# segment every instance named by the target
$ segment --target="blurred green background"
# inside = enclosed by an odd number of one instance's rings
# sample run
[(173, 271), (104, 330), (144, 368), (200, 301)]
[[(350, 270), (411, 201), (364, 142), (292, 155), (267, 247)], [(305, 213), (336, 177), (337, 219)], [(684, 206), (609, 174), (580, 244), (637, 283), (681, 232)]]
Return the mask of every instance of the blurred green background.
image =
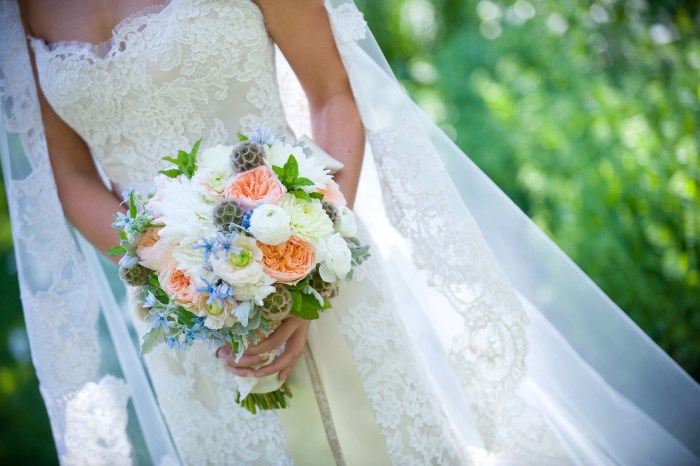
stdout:
[[(698, 149), (700, 138), (700, 3), (693, 1), (600, 0), (595, 2), (550, 0), (366, 0), (358, 2), (396, 74), (413, 97), (459, 146), (628, 314), (696, 379), (700, 379), (700, 251), (700, 205)], [(0, 330), (0, 464), (56, 464), (48, 421), (30, 360), (19, 300), (5, 192), (0, 188), (0, 314), (4, 320)]]

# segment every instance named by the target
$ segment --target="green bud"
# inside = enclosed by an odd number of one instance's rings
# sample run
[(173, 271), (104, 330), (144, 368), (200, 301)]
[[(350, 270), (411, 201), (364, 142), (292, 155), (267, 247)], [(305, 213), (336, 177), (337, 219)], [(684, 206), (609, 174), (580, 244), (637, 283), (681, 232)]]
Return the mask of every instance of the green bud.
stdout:
[(248, 265), (252, 260), (252, 256), (251, 252), (247, 249), (241, 249), (240, 254), (231, 254), (229, 258), (229, 262), (236, 267), (244, 267)]

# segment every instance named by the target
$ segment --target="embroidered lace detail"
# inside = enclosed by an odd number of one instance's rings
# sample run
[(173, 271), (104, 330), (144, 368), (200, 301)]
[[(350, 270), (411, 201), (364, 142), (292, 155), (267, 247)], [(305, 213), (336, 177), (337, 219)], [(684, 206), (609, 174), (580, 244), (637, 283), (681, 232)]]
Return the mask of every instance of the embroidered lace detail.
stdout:
[[(25, 320), (34, 364), (52, 425), (58, 454), (68, 453), (66, 463), (73, 461), (72, 446), (80, 442), (82, 450), (95, 452), (120, 449), (128, 453), (129, 445), (123, 442), (125, 432), (118, 421), (108, 430), (95, 430), (82, 423), (85, 413), (94, 406), (91, 401), (97, 387), (91, 381), (96, 380), (100, 368), (101, 352), (97, 334), (98, 300), (91, 283), (85, 279), (86, 266), (67, 224), (57, 195), (53, 174), (46, 152), (46, 144), (19, 11), (15, 2), (0, 2), (0, 94), (3, 100), (0, 109), (5, 129), (12, 133), (13, 157), (9, 157), (7, 146), (0, 146), (2, 156)], [(105, 407), (119, 416), (123, 397), (118, 392), (113, 404)], [(112, 378), (103, 380), (105, 389), (119, 387), (118, 380)], [(0, 144), (6, 143), (5, 134), (0, 134)]]
[(201, 137), (205, 144), (228, 143), (238, 130), (248, 132), (259, 126), (267, 126), (281, 133), (286, 129), (285, 120), (275, 78), (274, 46), (265, 28), (262, 14), (256, 5), (249, 1), (173, 0), (155, 12), (130, 17), (115, 28), (109, 51), (101, 57), (93, 44), (67, 41), (49, 46), (38, 39), (32, 39), (42, 89), (55, 111), (84, 138), (112, 181), (120, 183), (150, 180), (156, 172), (168, 164), (160, 159), (190, 146)]
[[(438, 289), (463, 318), (463, 331), (454, 339), (450, 352), (450, 358), (464, 394), (475, 417), (487, 449), (499, 453), (503, 458), (516, 464), (566, 464), (566, 457), (542, 416), (522, 401), (517, 394), (525, 372), (524, 360), (528, 349), (526, 330), (528, 320), (514, 291), (498, 266), (477, 225), (464, 205), (450, 205), (448, 191), (453, 188), (446, 179), (447, 174), (437, 153), (416, 117), (407, 117), (397, 128), (379, 133), (370, 133), (369, 137), (378, 167), (388, 217), (413, 246), (413, 257), (416, 265), (427, 273), (430, 285)], [(408, 150), (422, 154), (421, 158), (412, 158), (411, 163), (402, 163), (401, 155)], [(404, 133), (413, 135), (410, 148), (405, 147)], [(517, 424), (527, 410), (527, 423)]]
[(270, 412), (260, 412), (254, 415), (242, 408), (235, 402), (236, 386), (235, 377), (223, 369), (221, 361), (215, 358), (206, 344), (197, 343), (188, 351), (175, 352), (164, 346), (155, 349), (145, 357), (151, 378), (158, 395), (158, 399), (183, 463), (187, 465), (293, 465), (277, 416)]
[(104, 465), (115, 464), (124, 465), (131, 464), (131, 446), (126, 434), (126, 428), (128, 419), (126, 407), (129, 396), (128, 388), (123, 381), (112, 376), (105, 376), (97, 383), (88, 383), (67, 402), (66, 411), (66, 442), (67, 452), (61, 459), (61, 464), (70, 465)]
[[(364, 265), (363, 277), (346, 284), (333, 305), (341, 320), (340, 328), (353, 354), (353, 358), (369, 401), (373, 408), (392, 463), (397, 465), (466, 464), (467, 459), (462, 456), (456, 442), (447, 426), (447, 422), (424, 377), (419, 371), (420, 366), (408, 344), (409, 340), (396, 312), (396, 306), (386, 289), (379, 288), (387, 282), (380, 264), (372, 257)], [(367, 231), (360, 231), (360, 237), (369, 238)]]

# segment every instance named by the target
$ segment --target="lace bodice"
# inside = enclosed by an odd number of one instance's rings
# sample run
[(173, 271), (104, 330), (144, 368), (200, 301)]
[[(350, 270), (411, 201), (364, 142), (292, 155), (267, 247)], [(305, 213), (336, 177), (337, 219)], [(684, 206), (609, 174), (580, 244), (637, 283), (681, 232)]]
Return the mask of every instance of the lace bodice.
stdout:
[(117, 183), (148, 181), (167, 164), (161, 158), (189, 148), (200, 137), (205, 144), (224, 143), (233, 139), (238, 131), (248, 132), (259, 126), (271, 127), (277, 131), (285, 131), (285, 119), (275, 77), (275, 50), (259, 8), (248, 0), (171, 0), (165, 4), (130, 16), (117, 25), (109, 42), (98, 46), (80, 42), (64, 42), (48, 45), (40, 39), (32, 39), (42, 89), (52, 107), (88, 144), (110, 179)]

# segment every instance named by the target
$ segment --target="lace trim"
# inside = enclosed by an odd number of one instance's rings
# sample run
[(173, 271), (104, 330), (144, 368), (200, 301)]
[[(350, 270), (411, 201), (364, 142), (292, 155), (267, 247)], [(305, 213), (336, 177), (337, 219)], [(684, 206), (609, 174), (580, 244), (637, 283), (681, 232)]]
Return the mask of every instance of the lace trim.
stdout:
[[(518, 299), (483, 238), (477, 224), (462, 203), (435, 149), (416, 115), (409, 115), (393, 127), (367, 132), (378, 169), (387, 214), (391, 222), (410, 243), (415, 264), (427, 274), (429, 284), (444, 296), (463, 319), (463, 329), (451, 345), (450, 358), (464, 395), (474, 415), (486, 447), (505, 460), (518, 464), (566, 464), (568, 459), (543, 417), (519, 398), (516, 393), (522, 382), (525, 372), (525, 359), (528, 349), (526, 330), (528, 319)], [(363, 38), (364, 21), (353, 3), (349, 2), (329, 11), (339, 50), (348, 70), (352, 70), (356, 41)], [(405, 154), (419, 154), (408, 159)]]
[(172, 1), (155, 14), (135, 16), (115, 28), (114, 46), (106, 58), (97, 58), (91, 44), (79, 43), (55, 44), (50, 48), (38, 40), (32, 41), (42, 88), (52, 106), (86, 141), (111, 180), (118, 183), (148, 181), (168, 164), (160, 160), (163, 156), (191, 146), (200, 137), (205, 144), (229, 143), (237, 131), (251, 131), (258, 126), (267, 126), (281, 133), (286, 131), (285, 119), (275, 77), (274, 46), (266, 30), (261, 10), (250, 1), (179, 0)]

